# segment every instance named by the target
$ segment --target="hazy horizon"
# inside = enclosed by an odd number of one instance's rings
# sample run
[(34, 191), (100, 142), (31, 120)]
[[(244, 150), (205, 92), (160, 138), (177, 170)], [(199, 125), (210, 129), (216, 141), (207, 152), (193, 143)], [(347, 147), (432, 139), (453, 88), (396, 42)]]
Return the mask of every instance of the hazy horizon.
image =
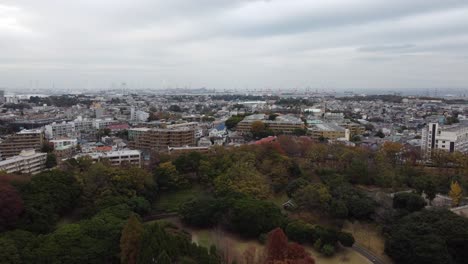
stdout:
[(125, 82), (129, 88), (164, 88), (175, 87), (248, 90), (253, 89), (291, 90), (308, 87), (312, 90), (356, 91), (397, 92), (422, 91), (438, 89), (438, 93), (462, 93), (468, 90), (468, 2), (459, 0), (415, 0), (411, 1), (355, 0), (342, 1), (272, 0), (201, 0), (195, 1), (185, 0), (99, 0), (62, 1), (42, 0), (0, 0), (0, 87), (8, 91), (18, 91), (37, 88), (76, 89), (84, 90), (118, 88)]

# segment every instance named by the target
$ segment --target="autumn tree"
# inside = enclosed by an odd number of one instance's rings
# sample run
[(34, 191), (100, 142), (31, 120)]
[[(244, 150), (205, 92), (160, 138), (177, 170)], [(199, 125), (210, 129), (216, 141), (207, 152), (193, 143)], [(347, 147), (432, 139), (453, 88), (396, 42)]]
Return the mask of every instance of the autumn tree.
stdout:
[(8, 183), (4, 181), (0, 181), (0, 231), (1, 231), (10, 227), (13, 226), (23, 211), (23, 201), (19, 193), (13, 186)]
[(452, 181), (449, 194), (452, 199), (452, 206), (455, 207), (459, 205), (461, 200), (463, 196), (463, 191), (458, 181)]
[(297, 190), (293, 195), (293, 199), (298, 205), (302, 207), (310, 210), (314, 210), (319, 209), (328, 210), (330, 201), (331, 201), (332, 197), (330, 194), (329, 190), (326, 185), (319, 183), (314, 184), (310, 184)]
[(268, 181), (265, 175), (263, 175), (257, 171), (253, 165), (244, 163), (242, 162), (238, 162), (230, 168), (223, 174), (218, 177), (214, 180), (215, 190), (217, 194), (226, 194), (231, 192), (235, 192), (240, 193), (262, 199), (268, 198), (270, 195), (270, 190)]
[(289, 243), (288, 238), (285, 234), (281, 228), (276, 228), (268, 234), (268, 236), (265, 248), (265, 263), (269, 264), (284, 263), (311, 264), (316, 263), (307, 251), (306, 251), (304, 247), (299, 244), (295, 243)]
[(121, 252), (120, 255), (121, 259), (121, 263), (136, 264), (138, 257), (138, 253), (140, 250), (141, 241), (141, 237), (143, 233), (143, 226), (136, 216), (137, 215), (132, 214), (122, 230), (122, 234), (120, 240), (120, 248)]

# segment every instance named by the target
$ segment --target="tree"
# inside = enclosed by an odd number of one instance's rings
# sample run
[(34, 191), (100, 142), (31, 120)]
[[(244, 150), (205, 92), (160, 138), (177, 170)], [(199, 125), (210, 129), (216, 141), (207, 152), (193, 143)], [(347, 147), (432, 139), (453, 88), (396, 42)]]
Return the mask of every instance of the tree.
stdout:
[(355, 241), (355, 240), (352, 234), (345, 232), (339, 232), (338, 235), (338, 240), (343, 246), (348, 247), (352, 247)]
[(163, 251), (158, 257), (156, 261), (157, 264), (172, 264), (172, 262), (169, 256), (166, 252), (167, 251)]
[(293, 198), (296, 203), (300, 206), (307, 209), (312, 210), (320, 209), (324, 210), (328, 210), (330, 202), (332, 198), (327, 187), (324, 184), (318, 183), (314, 184), (310, 184), (306, 186), (301, 188), (294, 193)]
[(334, 246), (329, 244), (324, 244), (326, 245), (323, 245), (320, 251), (322, 253), (326, 256), (332, 256), (335, 252), (335, 248)]
[(306, 251), (304, 247), (296, 243), (288, 243), (288, 237), (286, 236), (281, 228), (276, 228), (269, 233), (266, 243), (265, 250), (265, 263), (270, 264), (284, 263), (299, 264), (314, 264), (315, 262), (308, 252)]
[(197, 227), (209, 227), (214, 225), (218, 223), (220, 215), (220, 209), (218, 205), (218, 201), (214, 198), (210, 197), (200, 197), (187, 202), (180, 207), (179, 213), (183, 222), (189, 225)]
[(31, 181), (27, 184), (21, 187), (21, 193), (23, 198), (25, 210), (24, 215), (20, 222), (27, 230), (42, 232), (49, 231), (54, 225), (59, 216), (73, 209), (81, 193), (80, 187), (74, 177), (62, 171), (52, 170), (53, 171), (43, 172), (32, 177)]
[(11, 264), (18, 264), (22, 263), (20, 255), (15, 245), (11, 240), (0, 237), (0, 263)]
[(375, 135), (376, 137), (383, 138), (385, 137), (385, 134), (381, 131), (383, 130), (379, 130)]
[(266, 201), (257, 200), (249, 198), (235, 200), (227, 215), (228, 227), (232, 230), (246, 237), (258, 237), (260, 234), (268, 232), (277, 227), (282, 227), (285, 222), (285, 218), (280, 209), (273, 203)]
[(52, 168), (56, 166), (57, 164), (57, 158), (55, 154), (53, 153), (48, 153), (46, 158), (46, 162), (45, 164), (46, 168)]
[(284, 233), (281, 228), (277, 228), (273, 230), (268, 234), (268, 236), (266, 246), (265, 248), (266, 252), (266, 258), (267, 262), (273, 263), (277, 261), (285, 260), (287, 256), (288, 243), (288, 239)]
[(23, 212), (24, 208), (23, 201), (19, 193), (13, 186), (6, 182), (0, 179), (0, 232), (13, 226), (19, 218), (20, 214)]
[(410, 193), (404, 192), (406, 193), (399, 193), (394, 196), (393, 201), (393, 208), (398, 209), (404, 209), (408, 211), (409, 212), (413, 212), (418, 211), (422, 209), (426, 206), (426, 202), (425, 201), (419, 194), (414, 193)]
[(330, 213), (335, 217), (343, 219), (347, 217), (348, 215), (348, 209), (345, 202), (344, 202), (340, 200), (332, 200), (330, 208)]
[(231, 130), (237, 126), (237, 124), (243, 120), (245, 116), (241, 115), (235, 115), (233, 116), (232, 116), (225, 121), (225, 125), (227, 129)]
[(225, 195), (232, 192), (239, 193), (251, 196), (260, 199), (264, 199), (270, 197), (270, 189), (269, 185), (268, 180), (265, 175), (258, 172), (252, 164), (247, 163), (239, 161), (238, 163), (227, 169), (227, 171), (216, 178), (214, 181), (215, 190), (218, 195)]
[(385, 252), (393, 259), (395, 263), (409, 264), (438, 263), (465, 263), (468, 256), (468, 219), (459, 216), (448, 210), (422, 210), (399, 219), (390, 227), (388, 235), (385, 242)]
[(176, 105), (172, 105), (169, 107), (169, 111), (176, 112), (181, 112), (182, 110), (180, 106)]
[(450, 188), (449, 196), (452, 198), (452, 206), (455, 207), (459, 205), (461, 200), (463, 196), (463, 191), (458, 181), (452, 181)]
[(136, 264), (138, 258), (138, 254), (140, 250), (142, 233), (143, 233), (143, 226), (136, 216), (137, 215), (132, 214), (122, 230), (122, 234), (120, 240), (120, 251), (121, 263)]
[(290, 239), (299, 243), (305, 243), (311, 241), (313, 237), (314, 230), (313, 226), (307, 223), (300, 220), (296, 220), (291, 222), (286, 226), (285, 231), (287, 235)]
[(176, 168), (171, 161), (161, 163), (155, 171), (155, 175), (158, 183), (163, 189), (179, 189), (187, 187), (189, 183), (188, 179), (179, 173)]
[(251, 123), (251, 132), (254, 138), (262, 138), (270, 135), (270, 133), (268, 133), (267, 127), (264, 122), (258, 120)]
[(297, 178), (299, 179), (292, 180), (286, 187), (286, 194), (287, 194), (290, 199), (296, 191), (301, 188), (310, 184), (309, 181), (306, 180), (302, 178)]

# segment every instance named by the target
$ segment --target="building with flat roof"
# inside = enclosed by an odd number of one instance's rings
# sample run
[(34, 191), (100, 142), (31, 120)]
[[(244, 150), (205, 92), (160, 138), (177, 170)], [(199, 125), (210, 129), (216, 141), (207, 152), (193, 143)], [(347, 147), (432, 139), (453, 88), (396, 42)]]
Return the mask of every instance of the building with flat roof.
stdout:
[(141, 157), (141, 151), (137, 150), (117, 150), (119, 151), (99, 152), (95, 152), (83, 154), (76, 155), (75, 158), (86, 156), (90, 157), (94, 162), (96, 162), (104, 160), (108, 160), (112, 166), (120, 166), (126, 164), (141, 167), (142, 162)]
[(196, 146), (195, 131), (193, 128), (188, 127), (172, 128), (153, 128), (143, 133), (134, 139), (134, 141), (129, 142), (129, 147), (133, 149), (163, 151), (167, 151), (167, 147), (175, 147)]
[(335, 139), (341, 138), (345, 138), (349, 141), (349, 131), (346, 129), (336, 124), (332, 123), (318, 123), (316, 124), (311, 124), (308, 129), (308, 132), (313, 139), (317, 139), (317, 140), (321, 138), (334, 140)]
[(1, 158), (4, 159), (18, 155), (23, 150), (33, 149), (37, 151), (40, 151), (43, 145), (44, 141), (44, 133), (40, 129), (36, 130), (23, 130), (7, 137), (4, 141), (0, 143), (0, 150)]
[(76, 136), (74, 123), (72, 122), (65, 122), (65, 121), (61, 123), (53, 123), (45, 126), (45, 135), (46, 135), (48, 139), (67, 138), (77, 137)]
[(237, 124), (236, 129), (239, 132), (243, 134), (251, 132), (252, 126), (253, 123), (259, 121), (263, 122), (266, 126), (274, 132), (280, 134), (282, 133), (287, 134), (292, 134), (295, 130), (300, 129), (305, 129), (304, 123), (301, 119), (294, 116), (288, 115), (281, 115), (276, 117), (275, 120), (269, 120), (265, 114), (256, 114), (250, 115), (245, 117), (242, 121)]
[(139, 127), (141, 128), (132, 128), (128, 129), (128, 140), (131, 141), (135, 140), (137, 137), (146, 132), (150, 130), (152, 128), (143, 127)]
[(0, 162), (0, 171), (3, 171), (7, 173), (19, 173), (32, 174), (36, 174), (40, 172), (45, 169), (45, 166), (47, 157), (47, 153), (37, 153), (33, 148), (28, 150), (23, 150), (16, 156), (14, 156)]
[(458, 152), (468, 153), (468, 123), (465, 122), (454, 125), (442, 125), (435, 123), (430, 123), (422, 130), (421, 147), (422, 152), (423, 156), (427, 159), (431, 159), (432, 153), (436, 150), (442, 150), (450, 152), (460, 151)]

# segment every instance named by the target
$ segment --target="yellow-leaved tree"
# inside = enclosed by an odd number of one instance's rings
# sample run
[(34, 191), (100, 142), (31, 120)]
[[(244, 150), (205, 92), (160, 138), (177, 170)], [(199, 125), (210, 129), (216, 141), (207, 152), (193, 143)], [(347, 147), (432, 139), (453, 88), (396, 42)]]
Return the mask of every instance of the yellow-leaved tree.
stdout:
[(452, 181), (450, 190), (449, 194), (452, 199), (452, 206), (455, 207), (459, 205), (462, 198), (463, 192), (463, 191), (458, 181)]

